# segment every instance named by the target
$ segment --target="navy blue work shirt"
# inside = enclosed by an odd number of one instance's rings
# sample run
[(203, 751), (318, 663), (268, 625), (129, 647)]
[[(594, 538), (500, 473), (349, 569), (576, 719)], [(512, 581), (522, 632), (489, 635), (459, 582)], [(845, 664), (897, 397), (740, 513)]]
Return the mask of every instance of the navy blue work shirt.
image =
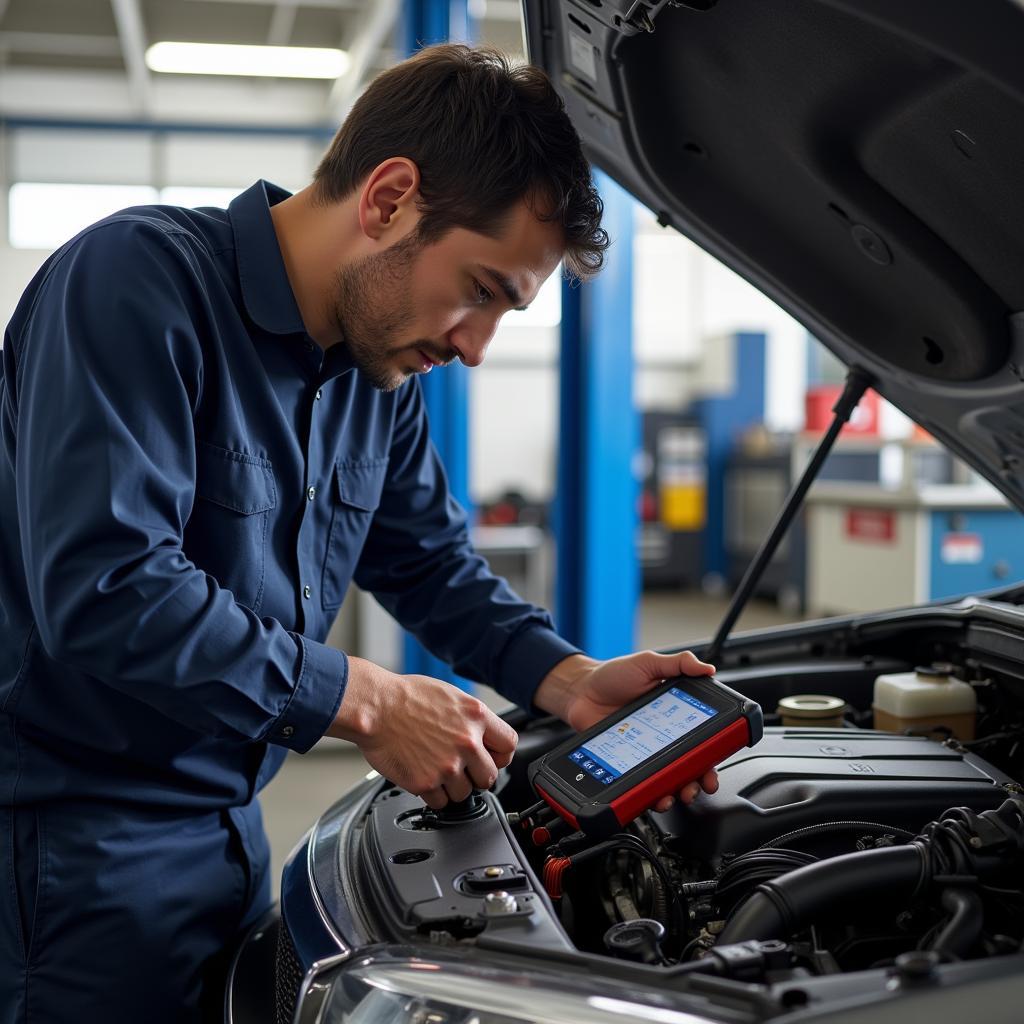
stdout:
[(428, 428), (418, 380), (383, 394), (359, 376), (340, 344), (324, 352), (305, 332), (275, 235), (269, 207), (289, 193), (260, 181), (233, 201), (228, 211), (150, 206), (125, 210), (85, 230), (48, 259), (25, 292), (5, 336), (1, 388), (3, 457), (0, 461), (0, 806), (50, 800), (99, 800), (189, 812), (250, 806), (290, 749), (305, 751), (327, 730), (345, 693), (348, 658), (323, 642), (351, 579), (374, 594), (400, 623), (465, 676), (490, 683), (525, 707), (548, 670), (576, 649), (554, 634), (548, 613), (518, 598), (472, 549), (463, 512), (450, 495)]

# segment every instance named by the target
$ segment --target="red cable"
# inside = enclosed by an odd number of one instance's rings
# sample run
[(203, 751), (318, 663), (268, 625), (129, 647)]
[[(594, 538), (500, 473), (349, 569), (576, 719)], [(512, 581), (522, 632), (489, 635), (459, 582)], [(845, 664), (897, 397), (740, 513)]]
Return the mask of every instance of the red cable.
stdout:
[(542, 874), (542, 880), (546, 891), (552, 899), (561, 898), (563, 894), (562, 885), (562, 876), (571, 863), (567, 857), (549, 857), (544, 864)]

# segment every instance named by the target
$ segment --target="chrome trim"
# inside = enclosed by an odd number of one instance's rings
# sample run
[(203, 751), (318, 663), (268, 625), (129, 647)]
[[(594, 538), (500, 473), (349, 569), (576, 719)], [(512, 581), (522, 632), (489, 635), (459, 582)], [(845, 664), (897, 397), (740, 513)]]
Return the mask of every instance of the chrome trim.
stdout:
[(306, 871), (308, 884), (316, 910), (325, 929), (338, 946), (341, 953), (348, 957), (352, 951), (345, 940), (339, 935), (325, 908), (314, 878), (313, 853), (319, 834), (320, 822), (319, 820), (309, 833), (306, 850)]
[(717, 1020), (693, 1009), (694, 997), (665, 988), (647, 990), (611, 979), (600, 979), (586, 971), (573, 978), (557, 972), (557, 964), (533, 964), (528, 971), (462, 957), (439, 955), (423, 949), (392, 950), (366, 956), (345, 971), (345, 975), (371, 988), (447, 1004), (472, 1011), (488, 1013), (536, 1024), (565, 1024), (570, 1021), (592, 1024), (621, 1024), (629, 1020), (654, 1024), (721, 1024), (722, 1017)]
[(292, 1024), (318, 1024), (326, 1000), (330, 993), (330, 986), (323, 987), (321, 993), (322, 998), (315, 1004), (310, 1000), (311, 992), (320, 975), (346, 961), (351, 957), (351, 950), (334, 956), (315, 961), (307, 972), (300, 987)]

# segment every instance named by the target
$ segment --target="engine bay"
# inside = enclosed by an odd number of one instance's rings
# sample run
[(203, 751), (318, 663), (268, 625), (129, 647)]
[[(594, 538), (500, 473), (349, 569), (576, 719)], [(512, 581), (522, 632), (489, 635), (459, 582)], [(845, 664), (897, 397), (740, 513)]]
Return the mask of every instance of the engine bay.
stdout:
[[(539, 839), (544, 861), (537, 865), (563, 925), (578, 949), (661, 965), (697, 962), (718, 948), (746, 942), (786, 944), (787, 954), (773, 963), (824, 974), (891, 966), (904, 952), (935, 951), (938, 961), (1018, 951), (1024, 934), (1019, 869), (1024, 848), (1024, 803), (1013, 799), (1021, 790), (1005, 772), (953, 742), (863, 730), (772, 729), (757, 747), (733, 756), (719, 768), (720, 791), (666, 812), (645, 814), (621, 835), (593, 847), (576, 835), (544, 844), (549, 823), (531, 820), (524, 850)], [(748, 920), (757, 901), (768, 904), (756, 920)]]
[[(977, 737), (962, 741), (942, 727), (894, 732), (872, 729), (871, 682), (898, 663), (870, 657), (844, 662), (818, 678), (818, 691), (843, 697), (848, 708), (841, 728), (785, 727), (769, 712), (779, 695), (806, 687), (808, 662), (765, 675), (764, 670), (739, 668), (719, 674), (723, 680), (763, 702), (767, 726), (761, 743), (730, 756), (719, 768), (719, 791), (663, 813), (648, 812), (612, 840), (596, 845), (534, 805), (519, 826), (520, 845), (542, 881), (562, 924), (576, 947), (589, 953), (671, 967), (686, 965), (748, 980), (838, 974), (875, 968), (929, 970), (938, 964), (1019, 952), (1024, 938), (1024, 801), (1020, 784), (1024, 733), (1016, 678), (998, 678), (974, 659), (935, 668), (971, 685), (977, 697)], [(529, 799), (512, 779), (501, 800)]]
[[(971, 739), (959, 739), (943, 727), (888, 731), (873, 729), (872, 685), (882, 673), (913, 670), (915, 661), (894, 657), (892, 647), (876, 635), (867, 654), (852, 650), (849, 632), (840, 643), (825, 642), (820, 630), (799, 658), (793, 659), (793, 635), (773, 638), (777, 650), (736, 651), (718, 678), (762, 703), (766, 731), (761, 743), (732, 755), (719, 766), (719, 791), (661, 813), (648, 811), (619, 833), (599, 842), (574, 832), (531, 792), (527, 764), (567, 738), (567, 727), (554, 720), (519, 719), (520, 751), (495, 790), (470, 807), (434, 813), (398, 789), (384, 790), (373, 804), (362, 837), (364, 880), (388, 894), (387, 930), (445, 945), (493, 946), (524, 939), (536, 954), (582, 956), (664, 969), (666, 980), (691, 971), (768, 985), (869, 970), (925, 975), (940, 965), (1019, 953), (1024, 942), (1024, 771), (1024, 714), (1019, 663), (1007, 657), (1008, 631), (983, 629), (988, 653), (940, 642), (930, 627), (927, 642), (907, 649), (975, 692), (978, 712)], [(845, 711), (841, 727), (785, 727), (773, 712), (780, 697), (813, 690), (843, 698)], [(902, 638), (914, 640), (914, 627), (907, 622)]]

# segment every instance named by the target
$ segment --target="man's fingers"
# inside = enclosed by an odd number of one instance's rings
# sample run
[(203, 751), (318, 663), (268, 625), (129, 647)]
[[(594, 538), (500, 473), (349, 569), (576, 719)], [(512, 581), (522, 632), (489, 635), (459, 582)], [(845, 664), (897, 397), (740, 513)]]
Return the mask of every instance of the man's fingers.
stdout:
[(492, 712), (488, 712), (483, 737), (483, 744), (490, 754), (497, 768), (504, 768), (510, 763), (515, 752), (518, 741), (518, 735), (514, 729)]
[(473, 783), (468, 775), (463, 773), (450, 779), (446, 779), (442, 787), (450, 800), (454, 802), (460, 802), (467, 799), (470, 795), (473, 789)]
[(714, 674), (714, 666), (699, 660), (692, 652), (688, 651), (672, 654), (662, 654), (652, 651), (645, 651), (633, 656), (642, 660), (643, 670), (649, 674), (652, 683), (661, 679), (682, 675), (697, 676)]
[(678, 660), (680, 666), (679, 670), (680, 674), (693, 675), (709, 675), (714, 673), (715, 667), (711, 664), (702, 662), (690, 651), (685, 651), (680, 654), (675, 656)]
[(700, 784), (696, 782), (692, 782), (683, 787), (679, 794), (681, 801), (686, 804), (691, 804), (700, 792)]
[(489, 790), (497, 778), (498, 767), (486, 751), (482, 756), (474, 758), (467, 763), (466, 770), (466, 779), (476, 788), (482, 790)]
[[(716, 770), (710, 770), (698, 781), (692, 782), (683, 787), (679, 794), (679, 798), (686, 804), (692, 803), (702, 790), (709, 794), (715, 793), (719, 787), (719, 780)], [(663, 809), (660, 804), (656, 806), (659, 811)]]
[(449, 801), (449, 797), (443, 787), (438, 787), (419, 794), (427, 806), (435, 810), (441, 810)]
[(674, 805), (675, 801), (674, 797), (670, 796), (667, 796), (658, 801), (654, 808), (656, 811), (663, 812), (667, 811)]

